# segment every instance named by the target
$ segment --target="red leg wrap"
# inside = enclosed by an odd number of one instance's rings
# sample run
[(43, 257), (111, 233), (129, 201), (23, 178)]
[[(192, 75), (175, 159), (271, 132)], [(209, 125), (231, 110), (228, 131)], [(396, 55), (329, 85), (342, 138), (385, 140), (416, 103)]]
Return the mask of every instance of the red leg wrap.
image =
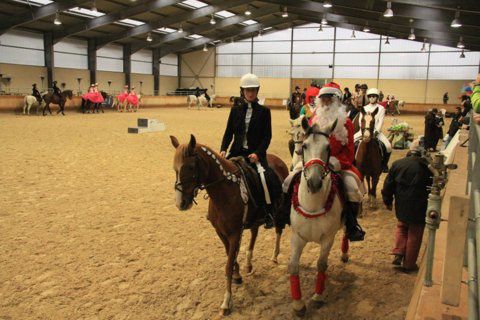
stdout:
[(322, 294), (325, 288), (326, 274), (322, 272), (318, 272), (317, 275), (316, 286), (315, 293), (319, 294), (320, 295)]
[(301, 294), (300, 281), (299, 276), (297, 275), (290, 275), (291, 294), (293, 300), (300, 300), (302, 296)]
[(344, 235), (342, 241), (341, 247), (342, 253), (348, 253), (349, 249), (349, 241), (346, 235)]

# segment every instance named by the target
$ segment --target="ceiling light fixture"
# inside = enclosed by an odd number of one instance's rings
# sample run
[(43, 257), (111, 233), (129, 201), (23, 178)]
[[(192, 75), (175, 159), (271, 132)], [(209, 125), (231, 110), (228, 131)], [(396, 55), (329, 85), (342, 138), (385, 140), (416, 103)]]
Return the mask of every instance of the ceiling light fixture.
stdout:
[(184, 32), (182, 24), (181, 24), (178, 30), (178, 33), (183, 33)]
[(245, 10), (245, 15), (249, 16), (250, 14), (251, 16), (251, 10), (249, 5), (248, 4), (246, 11)]
[(326, 8), (331, 8), (333, 6), (331, 1), (324, 1), (323, 3), (323, 7)]
[(409, 33), (408, 39), (411, 40), (415, 40), (416, 38), (415, 34), (414, 33), (414, 28), (411, 28), (410, 35)]
[(215, 25), (216, 23), (216, 19), (215, 21), (214, 16), (212, 13), (211, 17), (210, 24)]
[(356, 37), (355, 30), (352, 30), (351, 38), (355, 39)]
[(282, 15), (283, 18), (287, 18), (288, 16), (287, 8), (285, 5)]
[(392, 5), (391, 1), (388, 1), (387, 4), (387, 8), (383, 14), (383, 16), (388, 18), (393, 17), (394, 14), (392, 8), (391, 10), (391, 5)]
[(57, 25), (61, 25), (62, 23), (60, 19), (59, 18), (59, 12), (57, 11), (55, 15), (54, 24)]
[(146, 41), (148, 42), (152, 42), (153, 40), (152, 35), (151, 37), (151, 33), (148, 33), (147, 36)]
[(91, 11), (96, 12), (98, 12), (96, 5), (96, 0), (93, 0), (92, 2), (92, 6)]
[(368, 25), (368, 21), (367, 21), (363, 29), (363, 32), (367, 32), (366, 33), (370, 32), (369, 26)]
[(386, 38), (385, 45), (389, 45), (390, 43), (388, 35)]
[(203, 51), (206, 52), (208, 51), (207, 46), (208, 45), (204, 44)]
[(321, 21), (321, 25), (325, 26), (326, 24), (327, 26), (328, 22), (326, 18), (324, 16)]
[(460, 11), (457, 9), (455, 13), (455, 18), (452, 20), (451, 25), (452, 28), (458, 28), (462, 26), (462, 24), (459, 18), (460, 14)]
[(463, 48), (461, 52), (460, 58), (463, 58), (464, 60), (465, 56)]
[(320, 25), (318, 31), (319, 32), (323, 32), (323, 28), (322, 25)]
[(460, 37), (459, 42), (457, 44), (457, 48), (464, 49), (465, 47), (465, 45), (463, 41), (463, 37)]

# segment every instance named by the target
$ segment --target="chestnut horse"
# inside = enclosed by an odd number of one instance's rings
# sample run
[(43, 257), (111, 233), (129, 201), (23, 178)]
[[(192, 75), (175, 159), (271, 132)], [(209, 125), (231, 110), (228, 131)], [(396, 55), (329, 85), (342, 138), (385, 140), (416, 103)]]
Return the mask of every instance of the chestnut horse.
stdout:
[(361, 108), (362, 118), (360, 125), (362, 136), (355, 155), (356, 166), (367, 181), (368, 191), (370, 205), (371, 209), (376, 207), (376, 191), (379, 178), (382, 172), (382, 154), (379, 140), (374, 136), (375, 117), (378, 112), (378, 107), (374, 112), (370, 113), (366, 112), (363, 107)]
[[(190, 209), (199, 190), (206, 189), (209, 196), (208, 218), (225, 247), (227, 256), (226, 273), (226, 290), (221, 308), (223, 316), (230, 314), (233, 304), (231, 284), (233, 279), (235, 284), (242, 284), (242, 279), (237, 258), (245, 223), (248, 216), (261, 216), (259, 209), (254, 210), (248, 200), (248, 193), (245, 186), (245, 182), (236, 165), (231, 161), (224, 158), (207, 146), (196, 143), (196, 138), (192, 135), (189, 143), (180, 145), (176, 137), (170, 136), (171, 142), (176, 150), (174, 157), (174, 169), (176, 173), (175, 193), (176, 197), (176, 205), (178, 209), (184, 211)], [(282, 160), (272, 155), (267, 155), (268, 164), (276, 173), (282, 182), (288, 174), (288, 168)], [(246, 272), (252, 273), (252, 259), (253, 251), (260, 224), (255, 222), (251, 227), (251, 238), (247, 253), (246, 266)]]

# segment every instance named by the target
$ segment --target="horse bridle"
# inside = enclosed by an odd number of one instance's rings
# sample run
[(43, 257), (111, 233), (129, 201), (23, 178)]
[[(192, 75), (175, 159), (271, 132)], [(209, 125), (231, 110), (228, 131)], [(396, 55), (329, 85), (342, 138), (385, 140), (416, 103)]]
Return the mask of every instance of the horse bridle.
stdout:
[(200, 181), (200, 158), (197, 152), (190, 156), (195, 158), (195, 162), (192, 179), (187, 180), (182, 182), (178, 182), (178, 174), (177, 176), (177, 180), (174, 185), (174, 190), (179, 191), (182, 195), (186, 195), (186, 193), (183, 189), (182, 185), (193, 182), (194, 184), (194, 188), (192, 201), (197, 205), (198, 204), (195, 200), (200, 190), (204, 190), (210, 186), (214, 185), (228, 179), (224, 174), (222, 177), (210, 183), (205, 184)]
[[(321, 176), (321, 180), (323, 180), (330, 172), (329, 166), (330, 152), (330, 148), (328, 148), (327, 158), (326, 162), (319, 158), (310, 159), (310, 160), (305, 163), (304, 160), (304, 155), (305, 145), (302, 145), (302, 165), (303, 169), (302, 169), (304, 177), (307, 181), (308, 179), (306, 175), (306, 170), (310, 167), (314, 165), (320, 165), (323, 169), (322, 175)], [(307, 131), (307, 136), (312, 135), (321, 135), (329, 139), (330, 135), (320, 131), (316, 131), (312, 130), (311, 131)]]

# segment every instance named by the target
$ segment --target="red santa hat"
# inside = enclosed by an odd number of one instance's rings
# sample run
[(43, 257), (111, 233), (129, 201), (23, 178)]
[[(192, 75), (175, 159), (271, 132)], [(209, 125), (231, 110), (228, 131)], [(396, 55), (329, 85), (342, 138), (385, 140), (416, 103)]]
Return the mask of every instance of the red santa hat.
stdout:
[(320, 89), (319, 96), (326, 95), (336, 95), (340, 98), (342, 97), (342, 93), (340, 87), (337, 83), (333, 82), (330, 82), (326, 84)]

